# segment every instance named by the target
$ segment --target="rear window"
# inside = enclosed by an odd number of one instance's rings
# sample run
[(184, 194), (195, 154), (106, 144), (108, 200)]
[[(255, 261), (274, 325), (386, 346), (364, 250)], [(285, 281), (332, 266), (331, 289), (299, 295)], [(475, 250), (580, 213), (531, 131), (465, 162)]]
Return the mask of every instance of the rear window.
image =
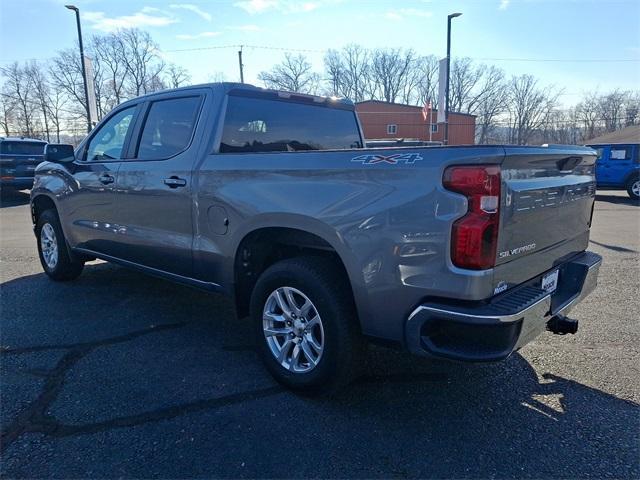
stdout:
[(224, 153), (257, 152), (277, 152), (356, 148), (360, 146), (360, 137), (354, 111), (284, 101), (235, 96), (229, 96), (220, 150)]
[(44, 155), (45, 143), (29, 142), (20, 142), (4, 141), (0, 143), (0, 154), (30, 155)]

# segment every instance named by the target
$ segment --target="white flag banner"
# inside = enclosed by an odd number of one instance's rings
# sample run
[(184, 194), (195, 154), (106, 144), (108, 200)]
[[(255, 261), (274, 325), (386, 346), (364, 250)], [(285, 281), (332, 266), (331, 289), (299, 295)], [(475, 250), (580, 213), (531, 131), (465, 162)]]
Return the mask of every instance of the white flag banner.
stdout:
[(437, 123), (444, 123), (446, 120), (445, 112), (446, 104), (446, 92), (447, 70), (447, 57), (441, 59), (439, 63), (439, 81), (438, 100), (437, 119)]
[(89, 120), (92, 125), (96, 124), (98, 118), (94, 83), (93, 79), (94, 75), (92, 63), (90, 57), (84, 56), (85, 69), (86, 73), (87, 81), (87, 93), (88, 99)]

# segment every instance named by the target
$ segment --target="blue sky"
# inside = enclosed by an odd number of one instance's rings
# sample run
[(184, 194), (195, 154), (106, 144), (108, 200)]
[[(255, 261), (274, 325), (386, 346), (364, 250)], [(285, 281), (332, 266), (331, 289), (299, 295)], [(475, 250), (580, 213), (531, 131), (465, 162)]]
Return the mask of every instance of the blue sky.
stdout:
[[(564, 103), (574, 104), (586, 90), (640, 89), (640, 0), (403, 0), (212, 0), (72, 0), (81, 9), (84, 35), (99, 34), (121, 27), (137, 27), (148, 31), (159, 44), (165, 58), (189, 69), (195, 82), (203, 82), (223, 74), (226, 80), (238, 80), (237, 48), (207, 48), (241, 44), (309, 51), (303, 53), (321, 70), (324, 50), (356, 42), (367, 47), (410, 47), (422, 54), (446, 55), (446, 14), (458, 11), (464, 15), (454, 20), (452, 56), (470, 56), (480, 62), (497, 64), (509, 74), (533, 73), (544, 84), (553, 84), (565, 88)], [(71, 0), (0, 0), (0, 65), (15, 60), (50, 58), (57, 50), (73, 46), (76, 36), (73, 14), (63, 6)], [(282, 59), (283, 50), (244, 47), (245, 81), (256, 82), (256, 75)]]

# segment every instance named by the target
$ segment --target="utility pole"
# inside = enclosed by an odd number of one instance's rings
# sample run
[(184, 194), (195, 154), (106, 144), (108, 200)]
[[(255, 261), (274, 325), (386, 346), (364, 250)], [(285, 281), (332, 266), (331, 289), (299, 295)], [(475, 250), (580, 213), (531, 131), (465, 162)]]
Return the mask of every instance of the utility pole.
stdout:
[(242, 60), (242, 50), (243, 46), (241, 44), (240, 49), (238, 52), (239, 65), (240, 77), (240, 83), (244, 83), (243, 63)]
[(81, 64), (84, 88), (87, 120), (87, 133), (91, 132), (92, 128), (89, 103), (88, 86), (85, 64), (81, 27), (79, 10), (76, 6), (72, 5), (65, 5), (66, 8), (75, 12), (76, 18), (79, 43)]
[(450, 104), (449, 100), (450, 78), (450, 61), (451, 39), (451, 22), (452, 18), (458, 17), (462, 15), (462, 13), (453, 13), (448, 15), (447, 32), (447, 54), (446, 58), (447, 60), (446, 83), (446, 94), (445, 117), (445, 121), (444, 144), (447, 145), (449, 144), (449, 112)]

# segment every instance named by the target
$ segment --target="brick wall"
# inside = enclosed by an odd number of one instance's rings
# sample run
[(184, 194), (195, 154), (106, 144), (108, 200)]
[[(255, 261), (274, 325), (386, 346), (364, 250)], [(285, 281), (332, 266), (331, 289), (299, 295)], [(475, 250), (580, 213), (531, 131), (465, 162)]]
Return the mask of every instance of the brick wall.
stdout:
[[(416, 138), (422, 140), (429, 140), (429, 122), (423, 118), (421, 107), (375, 101), (367, 101), (356, 104), (356, 108), (366, 139), (405, 138)], [(475, 134), (475, 116), (449, 112), (449, 145), (474, 144)], [(444, 124), (437, 124), (437, 131), (432, 133), (431, 141), (443, 141), (444, 135)], [(396, 125), (396, 133), (388, 133), (388, 125)], [(436, 124), (437, 111), (432, 111), (433, 123)]]

